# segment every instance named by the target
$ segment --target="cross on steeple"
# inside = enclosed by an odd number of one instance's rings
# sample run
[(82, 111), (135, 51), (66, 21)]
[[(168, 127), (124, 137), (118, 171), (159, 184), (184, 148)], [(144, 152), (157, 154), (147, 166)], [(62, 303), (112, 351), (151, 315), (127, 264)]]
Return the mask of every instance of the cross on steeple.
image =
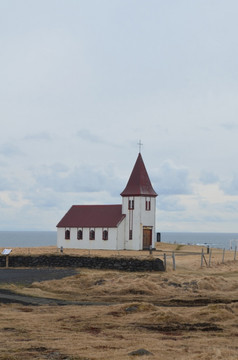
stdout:
[(143, 144), (142, 143), (140, 139), (138, 143), (139, 149), (139, 153), (141, 153), (141, 148)]

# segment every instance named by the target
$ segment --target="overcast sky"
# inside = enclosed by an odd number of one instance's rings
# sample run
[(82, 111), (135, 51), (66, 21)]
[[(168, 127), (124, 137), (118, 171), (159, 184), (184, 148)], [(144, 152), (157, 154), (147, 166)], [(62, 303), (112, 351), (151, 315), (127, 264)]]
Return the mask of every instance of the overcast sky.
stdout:
[(55, 230), (56, 225), (72, 204), (121, 204), (120, 194), (126, 185), (138, 154), (138, 140), (142, 141), (142, 156), (153, 185), (157, 193), (157, 231), (199, 231), (238, 232), (238, 172), (237, 165), (238, 143), (238, 0), (11, 0), (0, 0), (0, 230)]

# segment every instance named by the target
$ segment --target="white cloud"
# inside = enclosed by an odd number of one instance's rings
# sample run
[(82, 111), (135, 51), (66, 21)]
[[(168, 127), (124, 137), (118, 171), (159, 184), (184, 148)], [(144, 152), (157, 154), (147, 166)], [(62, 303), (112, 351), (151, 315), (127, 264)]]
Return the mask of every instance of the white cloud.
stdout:
[[(85, 143), (87, 142), (90, 143), (94, 144), (94, 146), (105, 146), (106, 148), (110, 147), (111, 148), (119, 148), (118, 144), (115, 141), (116, 135), (115, 133), (114, 141), (110, 141), (111, 137), (107, 138), (107, 134), (104, 129), (98, 129), (98, 131), (96, 132), (94, 132), (86, 128), (82, 128), (84, 129), (79, 130), (76, 134), (79, 139)], [(107, 133), (108, 132), (109, 129), (107, 129)], [(99, 134), (100, 132), (100, 136)]]
[(123, 181), (116, 175), (112, 166), (102, 168), (87, 164), (83, 164), (80, 166), (70, 169), (59, 164), (55, 164), (51, 166), (45, 166), (36, 170), (33, 174), (36, 184), (36, 188), (41, 188), (50, 189), (56, 192), (62, 193), (66, 193), (70, 192), (75, 193), (92, 193), (104, 191), (112, 195), (119, 195), (123, 187)]
[(219, 177), (215, 174), (212, 172), (206, 171), (204, 171), (201, 173), (200, 180), (203, 184), (210, 184), (217, 183), (219, 181)]
[(94, 143), (104, 143), (103, 139), (89, 130), (87, 129), (82, 129), (77, 132), (77, 136), (84, 141), (88, 141)]
[(234, 174), (232, 178), (230, 179), (228, 179), (221, 184), (221, 188), (226, 194), (231, 195), (238, 195), (238, 174)]
[(221, 123), (221, 127), (228, 131), (236, 131), (238, 128), (238, 124), (234, 121), (229, 121)]
[(58, 208), (63, 205), (62, 204), (63, 202), (61, 196), (53, 191), (46, 188), (41, 189), (37, 189), (37, 191), (34, 187), (29, 193), (30, 194), (25, 194), (26, 197), (28, 201), (31, 205), (29, 208), (31, 207), (41, 209), (50, 209), (50, 208), (54, 209)]
[(17, 180), (14, 181), (11, 179), (6, 178), (8, 177), (0, 176), (0, 191), (2, 191), (15, 190), (17, 186)]
[(19, 191), (1, 191), (0, 194), (1, 203), (5, 205), (3, 206), (6, 207), (13, 209), (16, 208), (21, 208), (28, 204), (28, 202), (24, 197), (23, 193)]
[(172, 212), (182, 212), (186, 210), (186, 207), (183, 205), (178, 197), (174, 195), (170, 196), (160, 196), (158, 199), (158, 203), (157, 208), (158, 206), (159, 211)]
[(191, 188), (188, 169), (181, 167), (175, 166), (172, 161), (168, 160), (163, 162), (161, 166), (158, 170), (154, 170), (152, 174), (152, 181), (160, 195), (170, 195), (187, 194), (191, 193)]
[(4, 155), (3, 156), (8, 158), (22, 156), (23, 154), (23, 153), (19, 147), (11, 143), (5, 143), (0, 145), (0, 155)]
[(45, 132), (40, 132), (38, 133), (28, 134), (24, 136), (24, 140), (35, 141), (48, 141), (52, 139), (51, 135), (49, 133)]

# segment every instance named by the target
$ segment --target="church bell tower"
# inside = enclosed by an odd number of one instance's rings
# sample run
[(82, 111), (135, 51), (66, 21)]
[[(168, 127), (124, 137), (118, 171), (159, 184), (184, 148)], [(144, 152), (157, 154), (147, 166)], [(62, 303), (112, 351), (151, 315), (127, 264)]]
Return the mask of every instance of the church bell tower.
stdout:
[(125, 241), (124, 248), (130, 250), (136, 250), (149, 249), (151, 245), (154, 248), (155, 240), (155, 226), (156, 204), (156, 200), (157, 194), (153, 188), (146, 169), (140, 151), (125, 189), (121, 192), (122, 200), (122, 213), (126, 215), (125, 234)]

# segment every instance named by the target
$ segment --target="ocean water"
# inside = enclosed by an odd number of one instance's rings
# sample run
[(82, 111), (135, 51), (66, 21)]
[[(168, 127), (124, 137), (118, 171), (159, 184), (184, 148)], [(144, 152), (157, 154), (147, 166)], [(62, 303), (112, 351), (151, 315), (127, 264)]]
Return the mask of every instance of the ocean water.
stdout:
[[(204, 246), (208, 246), (212, 248), (223, 248), (228, 249), (238, 247), (238, 233), (223, 233), (181, 232), (161, 232), (161, 242), (175, 243), (182, 244), (192, 244)], [(49, 246), (56, 246), (57, 240), (57, 235), (56, 231), (0, 231), (0, 247), (8, 248), (15, 247), (26, 247)]]
[(161, 242), (173, 243), (184, 244), (191, 244), (195, 245), (208, 246), (212, 248), (235, 249), (236, 245), (238, 249), (238, 233), (216, 233), (194, 232), (161, 232)]
[(27, 247), (48, 246), (52, 246), (50, 245), (56, 246), (57, 239), (57, 235), (56, 231), (0, 231), (0, 247), (10, 248), (11, 247)]

